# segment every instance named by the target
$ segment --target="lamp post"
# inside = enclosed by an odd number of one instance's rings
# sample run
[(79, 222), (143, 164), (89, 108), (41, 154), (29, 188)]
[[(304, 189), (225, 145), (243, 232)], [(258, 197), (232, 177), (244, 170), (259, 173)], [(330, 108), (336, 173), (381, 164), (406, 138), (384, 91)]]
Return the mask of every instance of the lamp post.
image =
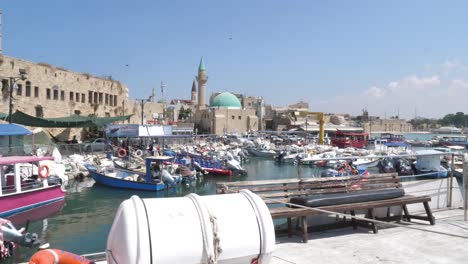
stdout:
[(17, 80), (22, 80), (22, 81), (26, 80), (26, 70), (24, 69), (19, 69), (19, 76), (9, 77), (9, 114), (8, 119), (9, 123), (12, 123), (13, 105), (13, 92), (14, 86)]
[(140, 101), (141, 107), (141, 125), (145, 124), (144, 123), (144, 106), (145, 102), (149, 102), (151, 100), (149, 99), (136, 99)]

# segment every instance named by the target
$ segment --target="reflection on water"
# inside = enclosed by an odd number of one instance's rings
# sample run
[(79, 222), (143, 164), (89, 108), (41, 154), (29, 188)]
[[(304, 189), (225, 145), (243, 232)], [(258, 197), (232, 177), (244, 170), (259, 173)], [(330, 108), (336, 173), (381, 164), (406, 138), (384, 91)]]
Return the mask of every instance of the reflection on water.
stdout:
[[(28, 232), (36, 233), (54, 248), (58, 248), (79, 254), (83, 254), (104, 251), (108, 233), (111, 227), (116, 210), (122, 201), (129, 198), (134, 194), (144, 198), (178, 197), (192, 192), (202, 195), (215, 194), (215, 183), (221, 181), (256, 180), (267, 179), (298, 178), (298, 167), (290, 165), (277, 166), (273, 160), (269, 160), (252, 158), (249, 163), (243, 164), (249, 176), (230, 177), (226, 176), (206, 176), (202, 179), (189, 185), (183, 185), (179, 187), (159, 192), (143, 192), (111, 188), (99, 185), (95, 185), (93, 180), (88, 178), (81, 182), (71, 181), (67, 189), (66, 199), (58, 209), (50, 210), (39, 210), (43, 213), (40, 218), (31, 218)], [(21, 248), (16, 251), (16, 255), (12, 263), (15, 263), (28, 260), (35, 250)], [(301, 171), (302, 177), (310, 177), (316, 173), (316, 169), (302, 166)], [(26, 219), (14, 223), (18, 228), (24, 225)], [(45, 218), (47, 220), (37, 220)]]

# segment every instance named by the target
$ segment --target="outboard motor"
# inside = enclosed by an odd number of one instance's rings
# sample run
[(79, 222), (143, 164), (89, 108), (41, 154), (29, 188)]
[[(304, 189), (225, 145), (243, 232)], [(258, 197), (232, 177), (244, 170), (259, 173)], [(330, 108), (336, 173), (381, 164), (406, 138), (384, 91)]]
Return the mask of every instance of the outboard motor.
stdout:
[(38, 247), (41, 243), (36, 233), (27, 233), (23, 234), (19, 231), (8, 221), (8, 222), (1, 225), (1, 231), (3, 234), (3, 239), (6, 241), (10, 241), (22, 246), (28, 247), (30, 248), (34, 247)]
[(62, 184), (62, 180), (59, 176), (53, 175), (52, 175), (47, 178), (48, 185), (60, 185)]

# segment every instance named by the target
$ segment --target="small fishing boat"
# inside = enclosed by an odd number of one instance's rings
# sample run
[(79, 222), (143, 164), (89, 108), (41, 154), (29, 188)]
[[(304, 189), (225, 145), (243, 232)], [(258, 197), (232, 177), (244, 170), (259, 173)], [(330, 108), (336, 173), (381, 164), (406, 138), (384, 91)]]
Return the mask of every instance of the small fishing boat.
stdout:
[(113, 168), (108, 167), (102, 168), (87, 164), (87, 168), (89, 171), (91, 177), (98, 183), (106, 186), (125, 189), (129, 189), (145, 191), (159, 191), (176, 185), (180, 182), (181, 178), (171, 176), (166, 170), (162, 169), (163, 164), (172, 160), (174, 157), (164, 156), (153, 156), (149, 157), (146, 157), (145, 162), (146, 169), (145, 173), (140, 173), (123, 169)]
[(439, 151), (433, 150), (420, 150), (415, 153), (419, 155), (414, 163), (414, 169), (416, 170), (416, 174), (421, 175), (432, 178), (444, 178), (448, 176), (448, 170), (441, 165), (441, 158), (444, 153)]
[(49, 175), (50, 169), (45, 163), (54, 160), (54, 157), (48, 156), (44, 157), (30, 156), (10, 156), (8, 157), (0, 157), (0, 217), (6, 217), (52, 203), (64, 199), (65, 193), (62, 184), (62, 180), (57, 176), (53, 175)]

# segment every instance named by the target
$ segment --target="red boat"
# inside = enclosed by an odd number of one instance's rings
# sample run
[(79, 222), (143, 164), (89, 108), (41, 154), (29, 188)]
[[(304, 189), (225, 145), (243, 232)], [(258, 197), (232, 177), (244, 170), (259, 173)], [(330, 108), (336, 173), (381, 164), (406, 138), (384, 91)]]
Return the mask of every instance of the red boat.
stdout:
[(331, 141), (333, 143), (331, 144), (340, 148), (352, 147), (357, 148), (363, 148), (367, 147), (368, 141), (368, 134), (366, 133), (350, 132), (345, 132), (338, 130), (337, 131), (335, 135)]

